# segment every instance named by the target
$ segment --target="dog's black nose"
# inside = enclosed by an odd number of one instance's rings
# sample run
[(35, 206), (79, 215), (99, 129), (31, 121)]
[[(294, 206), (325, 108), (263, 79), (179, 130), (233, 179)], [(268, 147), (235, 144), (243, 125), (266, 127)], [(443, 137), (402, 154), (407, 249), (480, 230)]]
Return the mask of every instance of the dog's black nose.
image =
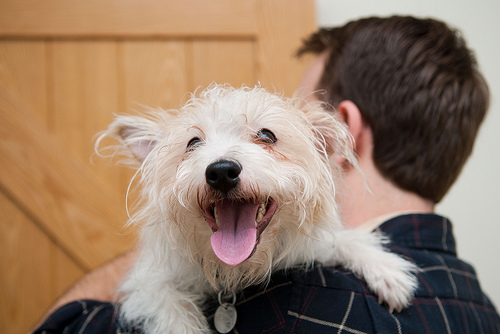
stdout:
[(209, 165), (206, 169), (205, 175), (206, 177), (206, 182), (213, 188), (222, 192), (226, 193), (233, 189), (238, 185), (239, 181), (239, 176), (242, 169), (240, 164), (234, 161), (228, 160), (220, 160)]

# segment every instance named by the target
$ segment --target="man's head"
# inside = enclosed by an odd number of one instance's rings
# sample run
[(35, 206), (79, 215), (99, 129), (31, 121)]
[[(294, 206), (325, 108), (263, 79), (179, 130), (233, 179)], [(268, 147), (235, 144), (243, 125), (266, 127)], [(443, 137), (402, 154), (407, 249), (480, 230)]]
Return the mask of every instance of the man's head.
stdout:
[(489, 104), (489, 94), (487, 84), (477, 68), (475, 58), (459, 34), (440, 21), (428, 19), (423, 20), (410, 17), (391, 17), (387, 18), (369, 18), (351, 22), (342, 27), (320, 30), (305, 41), (298, 54), (311, 53), (321, 55), (324, 60), (324, 69), (316, 86), (318, 98), (336, 107), (344, 100), (352, 101), (359, 109), (363, 120), (371, 129), (373, 136), (373, 162), (382, 175), (400, 188), (414, 193), (435, 203), (439, 202), (455, 181), (472, 150), (474, 141)]

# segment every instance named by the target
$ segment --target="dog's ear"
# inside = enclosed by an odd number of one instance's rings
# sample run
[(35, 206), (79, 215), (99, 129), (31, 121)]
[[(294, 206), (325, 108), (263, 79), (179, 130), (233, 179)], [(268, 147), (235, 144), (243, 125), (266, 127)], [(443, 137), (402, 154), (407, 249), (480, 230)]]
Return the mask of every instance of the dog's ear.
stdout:
[(118, 139), (122, 145), (121, 149), (125, 149), (129, 152), (121, 152), (127, 155), (132, 156), (139, 162), (143, 162), (159, 142), (162, 134), (158, 120), (156, 120), (140, 116), (121, 115), (116, 117), (109, 127), (104, 136), (109, 136)]
[(311, 126), (316, 137), (316, 145), (319, 150), (327, 154), (329, 157), (334, 156), (339, 157), (353, 164), (357, 163), (354, 153), (354, 141), (349, 132), (347, 125), (339, 119), (338, 115), (333, 112), (327, 111), (321, 107), (315, 106), (305, 112), (306, 117)]

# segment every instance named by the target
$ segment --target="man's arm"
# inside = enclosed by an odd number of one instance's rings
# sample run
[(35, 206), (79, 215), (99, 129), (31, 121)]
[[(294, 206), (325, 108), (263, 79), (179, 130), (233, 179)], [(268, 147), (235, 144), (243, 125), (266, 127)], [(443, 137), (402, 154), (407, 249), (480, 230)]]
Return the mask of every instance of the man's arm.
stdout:
[(117, 296), (116, 291), (118, 285), (122, 280), (124, 276), (131, 268), (137, 256), (137, 251), (134, 250), (118, 256), (105, 264), (93, 270), (84, 276), (59, 297), (53, 305), (51, 305), (37, 326), (37, 327), (47, 320), (48, 316), (53, 312), (62, 306), (68, 303), (76, 300), (89, 299), (107, 302), (113, 302)]

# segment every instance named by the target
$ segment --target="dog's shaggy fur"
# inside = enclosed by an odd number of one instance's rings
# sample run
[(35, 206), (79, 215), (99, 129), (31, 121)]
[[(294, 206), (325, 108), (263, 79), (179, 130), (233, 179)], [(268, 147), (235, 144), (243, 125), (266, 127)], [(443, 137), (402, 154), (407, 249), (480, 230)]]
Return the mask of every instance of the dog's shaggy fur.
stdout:
[(259, 87), (235, 89), (227, 86), (214, 85), (194, 96), (179, 110), (153, 110), (146, 116), (118, 116), (101, 138), (111, 136), (120, 140), (119, 153), (127, 156), (139, 166), (142, 204), (130, 221), (141, 225), (140, 256), (120, 289), (122, 296), (121, 319), (130, 326), (142, 325), (146, 333), (209, 333), (209, 326), (201, 310), (204, 301), (220, 293), (237, 293), (250, 285), (266, 283), (273, 271), (300, 266), (304, 269), (316, 261), (328, 265), (341, 265), (365, 280), (370, 288), (392, 309), (401, 309), (410, 303), (416, 284), (413, 264), (385, 250), (382, 235), (354, 230), (344, 230), (338, 215), (335, 199), (335, 186), (341, 171), (333, 162), (332, 155), (337, 154), (355, 164), (347, 129), (333, 115), (314, 105), (272, 94)]

